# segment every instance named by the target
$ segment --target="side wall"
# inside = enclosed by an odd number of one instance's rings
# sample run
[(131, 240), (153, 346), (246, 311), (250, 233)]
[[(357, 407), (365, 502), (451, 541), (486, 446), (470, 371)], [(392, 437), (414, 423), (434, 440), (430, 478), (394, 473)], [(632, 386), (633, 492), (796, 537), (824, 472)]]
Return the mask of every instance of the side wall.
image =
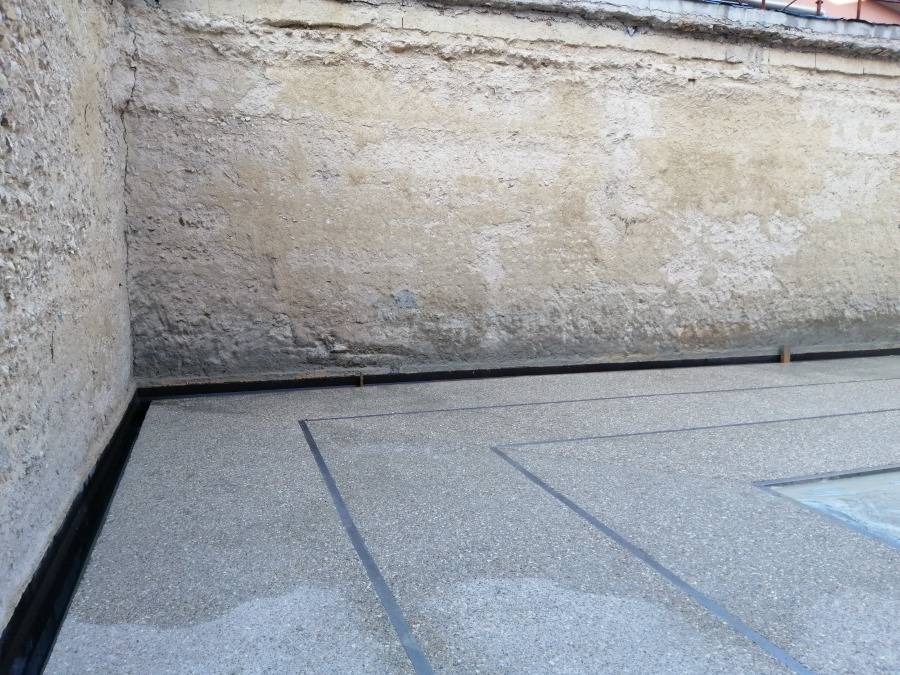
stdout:
[(120, 110), (131, 90), (132, 69), (118, 58), (130, 49), (130, 37), (120, 29), (125, 16), (121, 5), (103, 0), (6, 0), (0, 6), (0, 309), (0, 627), (4, 624), (131, 396), (131, 341), (125, 277), (124, 198), (125, 145)]
[[(306, 0), (291, 2), (162, 2), (163, 10), (134, 8), (139, 47), (138, 86), (127, 119), (131, 164), (129, 203), (130, 285), (136, 368), (141, 376), (226, 376), (336, 368), (420, 368), (754, 352), (778, 348), (883, 346), (900, 342), (900, 68), (896, 62), (739, 43), (731, 36), (717, 41), (554, 14)], [(184, 6), (222, 6), (221, 17), (175, 10)]]

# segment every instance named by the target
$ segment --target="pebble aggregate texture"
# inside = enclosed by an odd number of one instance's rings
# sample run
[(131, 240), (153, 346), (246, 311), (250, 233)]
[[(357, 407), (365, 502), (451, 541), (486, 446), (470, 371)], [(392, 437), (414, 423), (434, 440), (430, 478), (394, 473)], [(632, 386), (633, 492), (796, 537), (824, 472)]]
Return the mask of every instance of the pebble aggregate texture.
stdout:
[[(411, 673), (402, 645), (418, 643), (436, 673), (785, 674), (789, 662), (762, 648), (733, 623), (726, 624), (622, 542), (630, 543), (806, 667), (792, 672), (828, 675), (896, 675), (900, 670), (900, 549), (755, 486), (753, 482), (896, 463), (900, 432), (900, 356), (884, 358), (586, 374), (295, 390), (153, 401), (48, 665), (46, 673)], [(378, 593), (347, 530), (348, 517), (385, 584)], [(409, 626), (404, 644), (383, 600), (386, 587)], [(567, 506), (506, 462), (492, 446), (571, 501)], [(590, 526), (574, 504), (611, 530)], [(347, 512), (338, 513), (333, 489), (339, 493)]]
[(127, 60), (131, 42), (123, 28), (124, 7), (104, 1), (2, 0), (0, 8), (0, 348), (0, 627), (4, 624), (121, 414), (131, 395), (131, 340), (125, 279), (124, 194), (125, 146), (121, 110), (134, 82)]
[(847, 43), (845, 23), (828, 22), (815, 51), (795, 48), (785, 36), (806, 34), (799, 28), (764, 28), (754, 41), (711, 24), (705, 37), (580, 12), (603, 3), (572, 3), (547, 10), (332, 2), (163, 2), (160, 9), (135, 6), (138, 86), (126, 116), (130, 157), (128, 203), (129, 277), (137, 373), (147, 378), (228, 376), (335, 369), (404, 369), (748, 353), (787, 344), (815, 347), (895, 346), (900, 338), (900, 73), (895, 38)]
[(671, 0), (637, 0), (633, 5), (555, 0), (490, 5), (258, 0), (239, 1), (0, 0), (0, 624), (6, 619), (131, 395), (133, 370), (144, 379), (248, 377), (264, 374), (528, 364), (755, 351), (783, 343), (844, 348), (895, 345), (899, 339), (900, 73), (897, 31)]

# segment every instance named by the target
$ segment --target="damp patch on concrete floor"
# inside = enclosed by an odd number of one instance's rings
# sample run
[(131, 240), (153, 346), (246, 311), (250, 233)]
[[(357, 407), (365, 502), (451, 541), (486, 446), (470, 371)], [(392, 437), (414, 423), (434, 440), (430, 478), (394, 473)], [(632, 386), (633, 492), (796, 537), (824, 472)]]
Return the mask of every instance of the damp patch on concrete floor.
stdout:
[(780, 484), (866, 467), (896, 466), (900, 444), (900, 357), (838, 361), (548, 376), (243, 393), (157, 400), (151, 404), (45, 671), (50, 673), (230, 673), (234, 672), (523, 673), (899, 673), (900, 669), (900, 586), (896, 584), (900, 550), (822, 516), (755, 482), (764, 475)]
[(761, 484), (778, 494), (789, 498), (863, 533), (881, 540), (900, 550), (900, 466), (872, 470), (795, 479), (778, 483)]

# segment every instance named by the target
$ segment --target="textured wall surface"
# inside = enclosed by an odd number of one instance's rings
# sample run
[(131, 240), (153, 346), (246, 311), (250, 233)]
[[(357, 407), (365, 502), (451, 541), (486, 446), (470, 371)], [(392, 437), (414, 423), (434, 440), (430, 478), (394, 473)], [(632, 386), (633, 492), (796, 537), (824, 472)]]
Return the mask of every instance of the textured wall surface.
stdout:
[(825, 22), (815, 32), (794, 16), (667, 0), (617, 4), (571, 0), (492, 1), (493, 10), (447, 0), (455, 6), (316, 0), (163, 0), (162, 6), (104, 0), (0, 0), (0, 626), (4, 622), (130, 396), (133, 334), (135, 370), (147, 379), (244, 376), (347, 368), (406, 369), (766, 351), (777, 345), (849, 347), (894, 345), (900, 340), (900, 70), (894, 29)]
[(0, 4), (0, 308), (0, 627), (4, 624), (20, 594), (130, 397), (132, 354), (125, 280), (124, 195), (125, 148), (120, 108), (130, 92), (133, 79), (125, 55), (130, 51), (130, 38), (120, 30), (124, 15), (122, 6), (101, 0), (3, 0)]
[(802, 347), (885, 346), (900, 342), (900, 70), (894, 30), (849, 23), (816, 23), (779, 14), (668, 0), (616, 4), (563, 0), (492, 0), (493, 10), (447, 0), (455, 6), (315, 0), (165, 0), (160, 7), (137, 0), (126, 9), (116, 0), (0, 0), (0, 625), (4, 622), (124, 407), (131, 390), (132, 334), (135, 370), (147, 379), (243, 376), (350, 368), (405, 369), (747, 352), (787, 343)]
[(131, 160), (129, 179), (129, 268), (136, 369), (141, 376), (220, 376), (344, 367), (406, 368), (719, 353), (793, 346), (885, 345), (900, 340), (900, 67), (892, 62), (691, 38), (558, 16), (388, 5), (339, 4), (309, 0), (302, 3), (226, 3), (221, 16), (137, 9), (138, 85), (126, 118)]

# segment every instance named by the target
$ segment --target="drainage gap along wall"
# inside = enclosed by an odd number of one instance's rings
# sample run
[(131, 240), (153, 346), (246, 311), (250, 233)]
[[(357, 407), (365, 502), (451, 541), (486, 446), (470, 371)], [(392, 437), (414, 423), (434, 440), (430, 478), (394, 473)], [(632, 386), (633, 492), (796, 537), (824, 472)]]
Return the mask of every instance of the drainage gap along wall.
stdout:
[(131, 161), (128, 200), (129, 275), (137, 373), (146, 378), (243, 376), (329, 369), (441, 368), (746, 353), (784, 343), (835, 348), (894, 346), (900, 338), (900, 71), (897, 40), (853, 35), (897, 36), (896, 28), (801, 19), (771, 12), (675, 2), (614, 14), (601, 3), (514, 3), (502, 8), (339, 2), (162, 2), (161, 9), (134, 6), (138, 45), (138, 85), (126, 118)]

